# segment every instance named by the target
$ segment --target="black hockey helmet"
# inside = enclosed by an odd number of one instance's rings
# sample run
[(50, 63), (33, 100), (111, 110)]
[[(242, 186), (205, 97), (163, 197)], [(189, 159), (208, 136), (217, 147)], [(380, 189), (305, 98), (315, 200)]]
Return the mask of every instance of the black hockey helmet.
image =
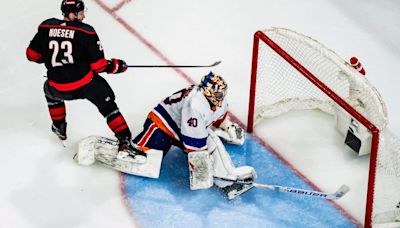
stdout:
[(61, 10), (64, 16), (66, 16), (70, 13), (72, 12), (72, 13), (76, 14), (81, 11), (85, 9), (85, 6), (83, 1), (81, 0), (62, 0), (61, 6)]

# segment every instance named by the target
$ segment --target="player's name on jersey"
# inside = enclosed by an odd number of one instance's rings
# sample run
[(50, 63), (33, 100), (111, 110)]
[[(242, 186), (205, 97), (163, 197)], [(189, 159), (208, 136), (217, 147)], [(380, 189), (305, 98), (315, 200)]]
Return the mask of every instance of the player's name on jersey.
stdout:
[(73, 30), (67, 29), (55, 28), (51, 28), (49, 31), (49, 37), (61, 37), (73, 39), (75, 31)]

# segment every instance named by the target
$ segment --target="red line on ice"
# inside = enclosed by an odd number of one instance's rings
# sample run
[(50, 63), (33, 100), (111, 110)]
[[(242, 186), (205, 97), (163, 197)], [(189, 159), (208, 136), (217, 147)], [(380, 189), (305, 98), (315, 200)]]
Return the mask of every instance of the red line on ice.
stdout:
[(124, 0), (122, 1), (110, 10), (113, 12), (117, 11), (121, 8), (126, 4), (130, 2), (132, 0)]
[[(168, 65), (176, 65), (170, 60), (162, 53), (151, 43), (147, 40), (130, 25), (124, 20), (116, 14), (115, 10), (110, 8), (101, 1), (103, 0), (94, 0), (99, 6), (109, 14), (129, 32), (138, 39)], [(287, 166), (298, 176), (315, 190), (318, 191), (322, 191), (313, 183), (288, 161), (284, 158), (271, 146), (267, 142), (256, 135), (252, 134), (254, 138), (275, 156), (283, 162)], [(339, 205), (333, 201), (329, 201), (333, 206), (358, 227), (362, 227), (362, 224), (356, 219), (352, 216)], [(183, 78), (190, 84), (194, 84), (196, 82), (181, 70), (178, 68), (171, 68)], [(238, 123), (243, 127), (245, 126), (234, 114), (230, 113), (229, 114), (232, 120)], [(127, 199), (125, 199), (124, 203), (134, 218), (133, 213), (133, 209), (131, 208)], [(122, 193), (124, 198), (127, 198), (125, 188), (126, 187), (122, 186), (119, 188), (123, 189)], [(124, 185), (122, 178), (120, 185)], [(127, 0), (120, 4), (124, 5)]]
[(134, 227), (139, 228), (140, 228), (140, 226), (137, 221), (138, 221), (134, 215), (135, 214), (133, 209), (130, 204), (126, 189), (125, 188), (125, 179), (126, 175), (122, 173), (119, 173), (119, 180), (120, 178), (119, 184), (120, 194), (121, 192), (122, 200), (124, 205), (128, 211), (128, 213), (132, 220), (134, 224)]
[[(100, 0), (94, 0), (100, 7), (108, 13), (119, 23), (129, 32), (133, 35), (147, 47), (152, 51), (168, 65), (176, 65), (165, 56), (154, 46), (148, 41), (131, 26), (124, 20), (120, 17), (111, 9)], [(194, 83), (194, 81), (181, 70), (178, 68), (171, 68), (174, 70), (182, 77), (187, 81), (190, 83)]]

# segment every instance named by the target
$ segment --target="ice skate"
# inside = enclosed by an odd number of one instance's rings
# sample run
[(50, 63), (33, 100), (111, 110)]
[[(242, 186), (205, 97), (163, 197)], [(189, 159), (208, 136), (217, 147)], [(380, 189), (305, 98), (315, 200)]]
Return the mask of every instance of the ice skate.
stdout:
[(55, 124), (52, 124), (51, 131), (52, 129), (52, 132), (56, 134), (59, 139), (63, 141), (67, 139), (66, 131), (67, 125), (67, 123), (65, 122), (62, 123), (58, 125), (60, 126), (56, 126)]
[(145, 163), (147, 159), (147, 157), (145, 153), (135, 147), (130, 140), (126, 139), (122, 140), (120, 140), (119, 146), (118, 148), (117, 159), (130, 162), (139, 163)]

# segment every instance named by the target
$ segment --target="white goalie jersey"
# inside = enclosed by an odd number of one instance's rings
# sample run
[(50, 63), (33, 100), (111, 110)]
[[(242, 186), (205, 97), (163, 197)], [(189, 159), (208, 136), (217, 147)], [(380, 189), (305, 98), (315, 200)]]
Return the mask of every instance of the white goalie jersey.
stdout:
[(207, 128), (215, 122), (224, 119), (228, 109), (228, 105), (225, 99), (222, 103), (221, 107), (215, 106), (212, 109), (209, 102), (198, 86), (194, 85), (179, 91), (168, 97), (158, 104), (149, 114), (154, 122), (156, 122), (159, 127), (163, 128), (162, 130), (174, 138), (182, 142), (187, 151), (207, 150), (207, 139), (208, 135)]

